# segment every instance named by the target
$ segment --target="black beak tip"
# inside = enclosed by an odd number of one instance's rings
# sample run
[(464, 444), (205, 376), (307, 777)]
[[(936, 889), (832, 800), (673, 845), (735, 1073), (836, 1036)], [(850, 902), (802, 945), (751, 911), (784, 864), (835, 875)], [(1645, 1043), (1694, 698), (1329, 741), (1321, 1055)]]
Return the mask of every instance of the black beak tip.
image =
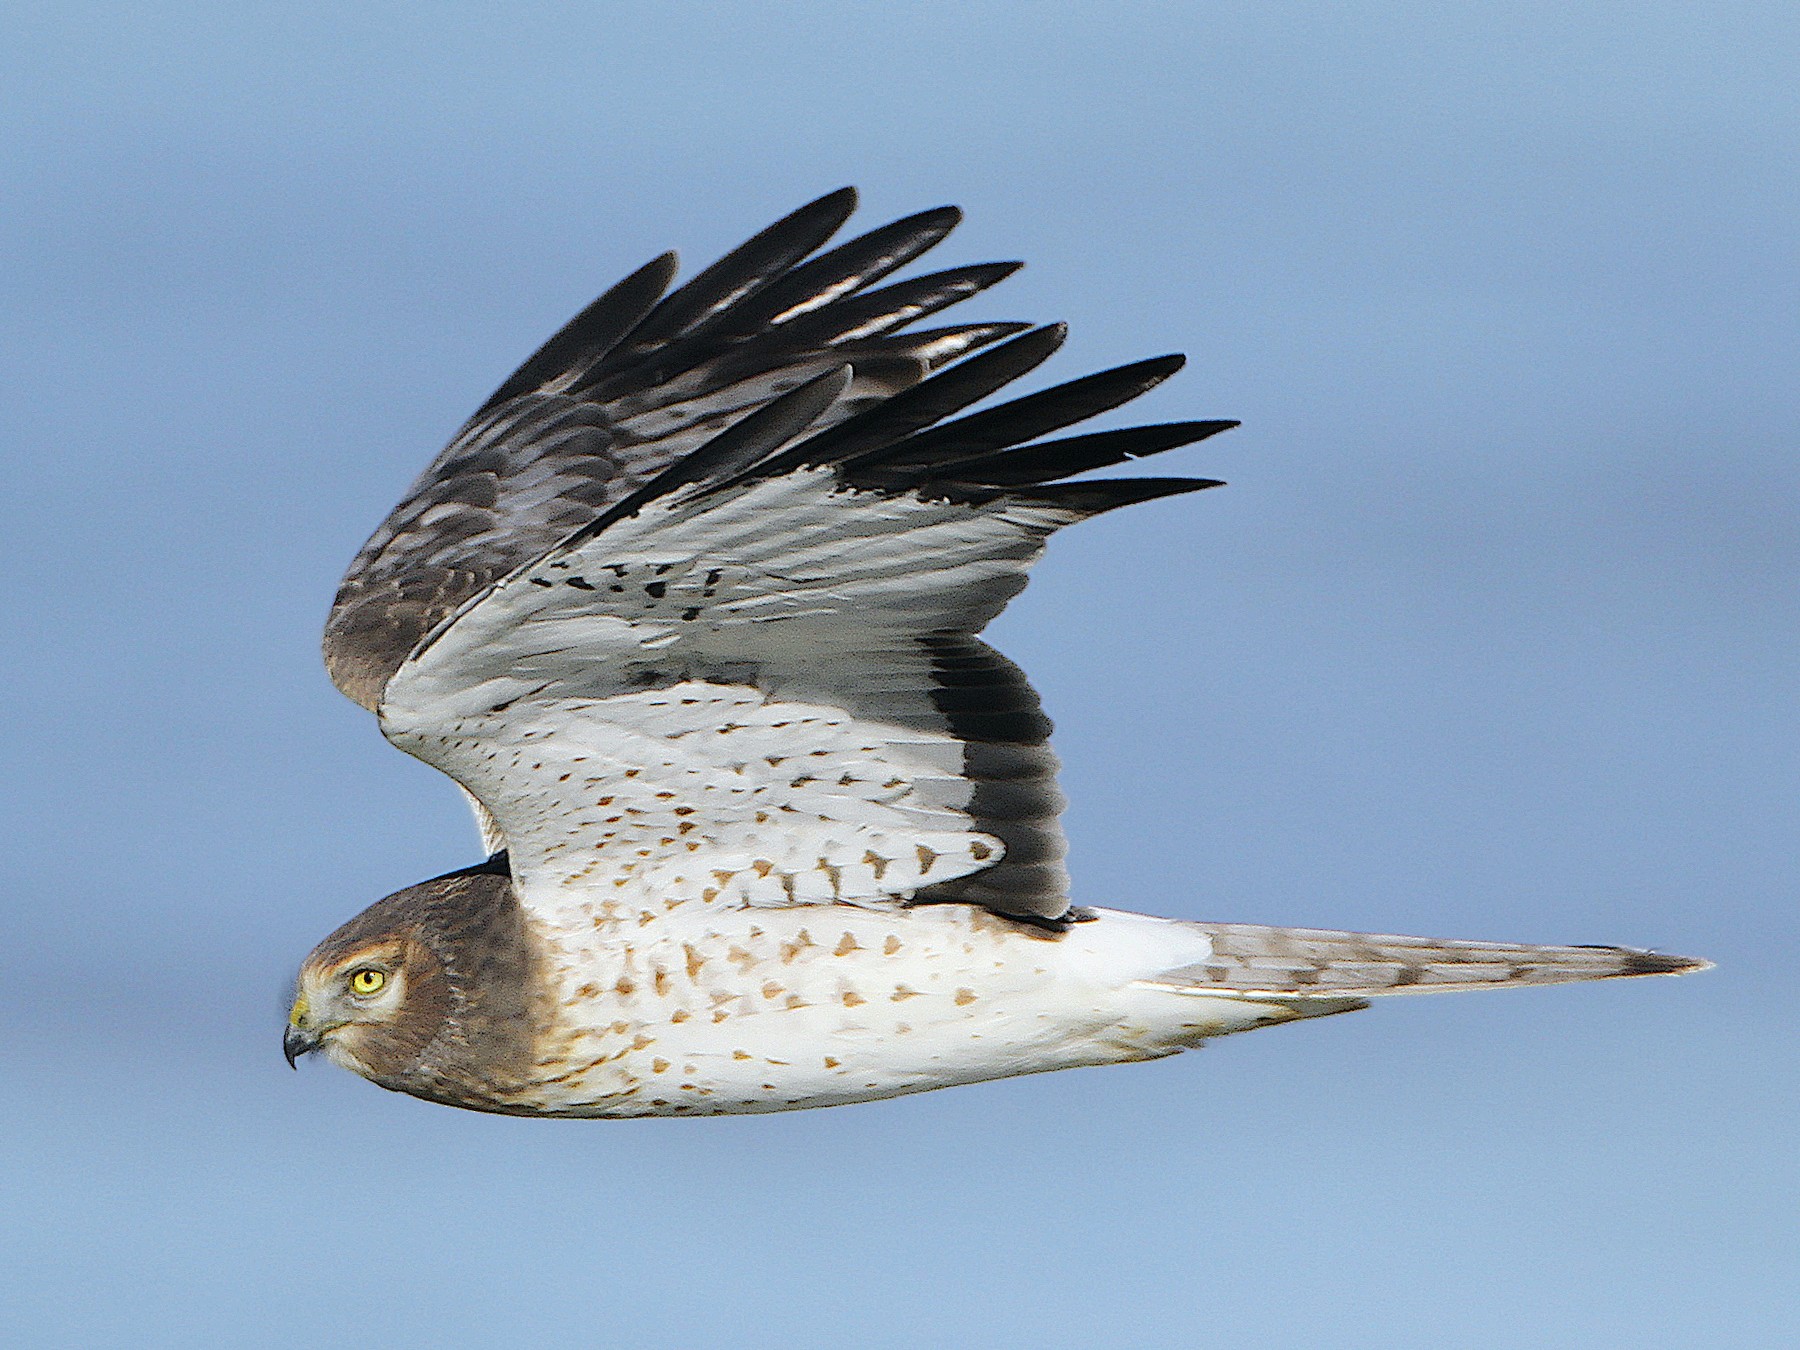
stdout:
[(297, 1059), (316, 1048), (316, 1042), (298, 1028), (291, 1025), (284, 1031), (283, 1044), (283, 1053), (290, 1067), (297, 1070)]

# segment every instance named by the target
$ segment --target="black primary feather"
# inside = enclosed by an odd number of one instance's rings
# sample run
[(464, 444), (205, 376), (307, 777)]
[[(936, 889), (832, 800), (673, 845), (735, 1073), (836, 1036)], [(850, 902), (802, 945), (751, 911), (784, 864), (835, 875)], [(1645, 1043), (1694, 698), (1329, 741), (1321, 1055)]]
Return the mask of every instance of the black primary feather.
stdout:
[[(576, 315), (507, 378), (411, 488), (353, 560), (325, 631), (326, 662), (340, 689), (373, 709), (388, 678), (427, 633), (498, 580), (570, 539), (679, 486), (708, 490), (808, 464), (833, 464), (848, 485), (983, 500), (1009, 492), (1044, 493), (1041, 483), (1198, 439), (1182, 430), (1145, 428), (1030, 446), (1030, 439), (1128, 400), (1168, 374), (1178, 358), (1163, 358), (1087, 377), (951, 421), (945, 421), (1030, 371), (1060, 345), (1064, 329), (994, 321), (911, 331), (909, 326), (1000, 281), (1020, 264), (980, 263), (895, 281), (887, 278), (943, 239), (961, 218), (954, 206), (925, 210), (826, 249), (855, 206), (855, 193), (846, 189), (823, 196), (762, 231), (671, 293), (673, 253), (638, 269)], [(1089, 486), (1057, 499), (1084, 511), (1150, 490)]]

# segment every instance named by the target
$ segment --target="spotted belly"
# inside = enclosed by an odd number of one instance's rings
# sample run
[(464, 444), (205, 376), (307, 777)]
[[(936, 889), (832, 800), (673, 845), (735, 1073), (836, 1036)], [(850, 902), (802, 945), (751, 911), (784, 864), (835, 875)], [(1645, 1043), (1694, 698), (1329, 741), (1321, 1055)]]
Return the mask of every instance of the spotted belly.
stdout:
[(1068, 968), (1060, 937), (957, 905), (869, 910), (835, 906), (720, 911), (696, 905), (622, 921), (605, 918), (545, 942), (549, 1012), (539, 1033), (535, 1072), (509, 1105), (539, 1113), (590, 1116), (693, 1115), (774, 1111), (861, 1101), (1023, 1073), (1152, 1057), (1177, 1049), (1122, 1022), (1105, 987)]

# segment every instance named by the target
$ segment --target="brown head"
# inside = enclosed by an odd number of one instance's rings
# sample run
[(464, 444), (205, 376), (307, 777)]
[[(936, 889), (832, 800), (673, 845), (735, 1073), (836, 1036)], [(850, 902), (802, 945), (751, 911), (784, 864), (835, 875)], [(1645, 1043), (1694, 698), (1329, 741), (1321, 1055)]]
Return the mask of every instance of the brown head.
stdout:
[(539, 962), (502, 859), (415, 885), (378, 901), (321, 942), (302, 964), (283, 1045), (290, 1063), (314, 1049), (381, 1086), (438, 1101), (489, 1109), (506, 1109), (506, 1095), (525, 1085), (534, 1059)]

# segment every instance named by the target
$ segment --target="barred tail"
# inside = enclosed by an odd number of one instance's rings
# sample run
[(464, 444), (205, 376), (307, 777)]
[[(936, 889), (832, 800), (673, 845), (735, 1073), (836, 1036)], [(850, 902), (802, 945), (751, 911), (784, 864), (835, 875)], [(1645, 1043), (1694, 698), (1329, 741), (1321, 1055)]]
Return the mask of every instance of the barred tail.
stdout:
[(1191, 991), (1277, 998), (1291, 1006), (1302, 1001), (1360, 1000), (1379, 995), (1494, 988), (1657, 974), (1681, 974), (1709, 968), (1710, 961), (1619, 947), (1591, 946), (1539, 946), (1229, 924), (1196, 923), (1183, 926), (1201, 931), (1212, 944), (1209, 958), (1154, 976), (1154, 983)]

